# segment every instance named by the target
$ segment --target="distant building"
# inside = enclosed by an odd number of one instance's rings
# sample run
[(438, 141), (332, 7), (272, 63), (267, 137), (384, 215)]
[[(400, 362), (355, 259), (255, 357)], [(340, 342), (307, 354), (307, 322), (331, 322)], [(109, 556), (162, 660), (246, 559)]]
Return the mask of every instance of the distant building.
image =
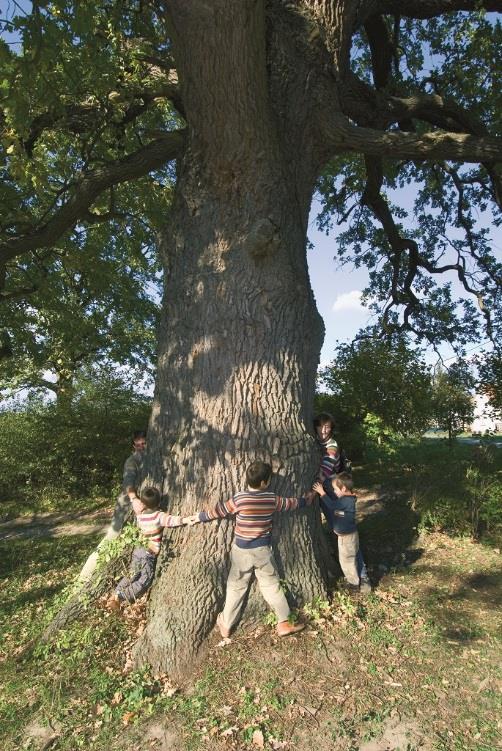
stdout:
[(483, 434), (487, 432), (502, 433), (502, 417), (495, 412), (489, 403), (488, 397), (483, 394), (477, 394), (473, 397), (475, 405), (474, 417), (470, 427), (471, 432)]

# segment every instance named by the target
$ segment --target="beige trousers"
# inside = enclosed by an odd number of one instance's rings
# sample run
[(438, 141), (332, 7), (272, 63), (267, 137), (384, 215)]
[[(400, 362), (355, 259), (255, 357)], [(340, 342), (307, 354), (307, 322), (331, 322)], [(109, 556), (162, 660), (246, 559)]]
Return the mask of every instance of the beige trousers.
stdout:
[(290, 609), (281, 586), (276, 564), (272, 550), (269, 546), (244, 549), (234, 545), (231, 551), (231, 567), (227, 582), (226, 599), (222, 615), (223, 625), (231, 629), (238, 619), (248, 588), (251, 577), (254, 571), (260, 591), (267, 603), (276, 614), (278, 622), (286, 621), (290, 613)]
[(345, 577), (349, 583), (355, 586), (359, 586), (360, 582), (357, 563), (357, 556), (359, 549), (359, 540), (358, 531), (343, 535), (338, 535), (338, 549), (340, 566)]

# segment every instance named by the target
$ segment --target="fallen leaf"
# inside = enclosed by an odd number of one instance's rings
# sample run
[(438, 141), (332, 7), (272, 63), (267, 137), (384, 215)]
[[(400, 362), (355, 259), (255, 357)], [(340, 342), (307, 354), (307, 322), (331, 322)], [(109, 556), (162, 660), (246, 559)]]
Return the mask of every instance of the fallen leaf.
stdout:
[(274, 738), (270, 737), (269, 742), (271, 746), (274, 751), (279, 751), (282, 749), (286, 748), (288, 744), (286, 741), (281, 741), (277, 740)]
[(129, 711), (129, 712), (124, 713), (122, 717), (122, 721), (123, 725), (127, 726), (131, 723), (135, 716), (134, 712)]
[(304, 715), (309, 714), (311, 716), (315, 717), (318, 711), (318, 709), (308, 706), (306, 706), (298, 705), (298, 709), (301, 716), (306, 716)]
[(221, 732), (221, 736), (226, 737), (232, 735), (233, 735), (234, 732), (238, 731), (238, 726), (232, 726), (228, 728)]
[(252, 741), (252, 743), (256, 746), (260, 748), (264, 748), (264, 739), (263, 732), (259, 729), (258, 729), (253, 732)]

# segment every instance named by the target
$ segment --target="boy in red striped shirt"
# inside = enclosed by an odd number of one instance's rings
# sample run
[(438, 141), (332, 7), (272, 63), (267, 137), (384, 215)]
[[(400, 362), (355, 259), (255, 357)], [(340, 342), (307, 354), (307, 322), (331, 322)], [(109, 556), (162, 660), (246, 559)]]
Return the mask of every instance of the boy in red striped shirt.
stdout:
[(221, 501), (209, 512), (202, 511), (190, 518), (191, 523), (206, 522), (236, 514), (235, 537), (231, 552), (231, 566), (227, 582), (226, 600), (223, 610), (217, 617), (217, 624), (223, 638), (227, 638), (239, 617), (253, 571), (263, 597), (277, 616), (277, 635), (284, 636), (298, 632), (304, 628), (304, 624), (293, 624), (289, 622), (290, 609), (281, 586), (276, 564), (271, 546), (271, 538), (273, 515), (276, 511), (289, 511), (312, 504), (313, 492), (302, 498), (287, 498), (278, 496), (268, 490), (272, 473), (271, 465), (260, 461), (255, 461), (246, 472), (247, 490), (239, 492), (227, 501)]

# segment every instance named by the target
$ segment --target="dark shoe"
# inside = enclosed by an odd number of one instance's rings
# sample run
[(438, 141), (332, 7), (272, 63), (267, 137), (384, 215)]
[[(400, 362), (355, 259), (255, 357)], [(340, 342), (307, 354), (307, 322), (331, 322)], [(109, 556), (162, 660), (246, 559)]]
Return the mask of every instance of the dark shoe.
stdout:
[(352, 584), (346, 580), (343, 580), (339, 585), (339, 589), (343, 592), (345, 592), (349, 594), (355, 594), (359, 593), (360, 589), (359, 590), (359, 585)]
[(229, 638), (230, 634), (230, 629), (225, 626), (222, 621), (222, 613), (220, 613), (217, 617), (216, 624), (223, 639), (224, 638)]
[(283, 621), (278, 623), (276, 627), (276, 631), (277, 635), (281, 637), (300, 632), (305, 628), (305, 624), (299, 623), (291, 623), (288, 621)]
[(370, 594), (372, 591), (372, 587), (370, 582), (368, 578), (363, 578), (360, 580), (360, 584), (359, 591), (363, 594)]

